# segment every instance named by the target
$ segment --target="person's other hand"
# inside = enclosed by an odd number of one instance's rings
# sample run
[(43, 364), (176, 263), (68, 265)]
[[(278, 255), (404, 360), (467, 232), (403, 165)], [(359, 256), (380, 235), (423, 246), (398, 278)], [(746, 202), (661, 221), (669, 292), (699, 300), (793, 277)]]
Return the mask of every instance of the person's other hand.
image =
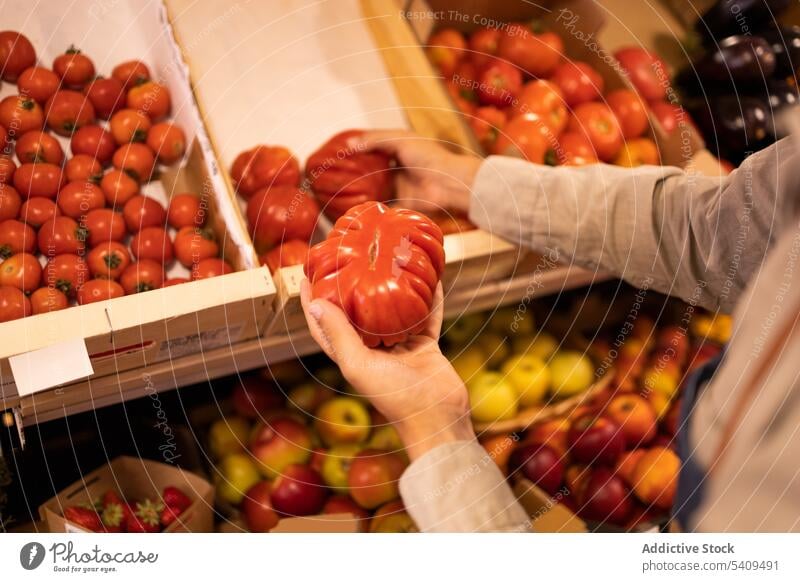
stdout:
[(357, 151), (383, 151), (395, 157), (400, 165), (395, 179), (397, 196), (403, 206), (425, 212), (438, 211), (458, 211), (464, 213), (469, 211), (470, 192), (473, 182), (481, 163), (481, 159), (474, 156), (457, 154), (450, 151), (434, 139), (426, 138), (412, 132), (400, 130), (377, 130), (365, 132), (362, 137), (352, 138), (347, 145)]
[(434, 300), (434, 308), (423, 332), (391, 348), (367, 348), (343, 311), (329, 301), (311, 298), (309, 282), (304, 279), (301, 290), (301, 301), (311, 334), (323, 350), (340, 368), (346, 380), (395, 426), (412, 461), (439, 444), (475, 438), (470, 418), (467, 392), (463, 382), (439, 349), (438, 341), (443, 315), (443, 296), (441, 282), (438, 286)]

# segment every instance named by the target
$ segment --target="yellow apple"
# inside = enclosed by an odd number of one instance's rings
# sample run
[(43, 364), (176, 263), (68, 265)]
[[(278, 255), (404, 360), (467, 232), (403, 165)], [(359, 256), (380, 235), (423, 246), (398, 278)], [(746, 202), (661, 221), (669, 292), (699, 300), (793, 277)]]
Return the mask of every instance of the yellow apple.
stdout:
[(214, 478), (218, 497), (232, 504), (240, 503), (247, 490), (263, 479), (254, 461), (245, 453), (235, 453), (226, 457), (219, 463)]
[(679, 386), (679, 378), (670, 367), (652, 367), (645, 370), (643, 378), (643, 388), (645, 392), (657, 392), (664, 395), (669, 400), (677, 393)]
[(507, 359), (510, 354), (510, 342), (508, 338), (502, 335), (492, 332), (483, 332), (475, 341), (476, 345), (481, 348), (486, 356), (486, 363), (489, 368), (497, 368)]
[(468, 382), (485, 368), (487, 363), (487, 359), (482, 349), (477, 346), (473, 345), (464, 349), (459, 353), (451, 358), (451, 363), (458, 374), (464, 382)]
[(339, 444), (364, 442), (368, 438), (371, 428), (371, 420), (367, 408), (359, 399), (348, 396), (334, 398), (323, 403), (316, 411), (315, 427), (319, 435), (325, 444), (329, 446)]
[(346, 493), (348, 489), (348, 475), (351, 461), (354, 456), (362, 450), (362, 446), (355, 444), (341, 444), (333, 447), (324, 453), (322, 464), (320, 472), (324, 481), (328, 486), (341, 493)]
[(368, 443), (369, 448), (391, 451), (395, 451), (403, 449), (403, 445), (397, 432), (392, 425), (384, 425), (374, 429), (373, 433)]
[(239, 452), (246, 448), (248, 440), (250, 428), (249, 423), (243, 418), (236, 416), (219, 419), (212, 424), (209, 431), (209, 446), (211, 454), (214, 458), (221, 459), (227, 455)]
[(324, 402), (333, 398), (336, 394), (334, 391), (322, 384), (313, 381), (309, 381), (292, 387), (288, 392), (287, 397), (287, 403), (289, 407), (309, 415), (313, 415), (317, 408)]
[(580, 352), (574, 351), (559, 351), (550, 359), (549, 366), (552, 378), (552, 392), (555, 397), (564, 398), (581, 393), (591, 386), (595, 378), (595, 372), (594, 367), (590, 359)]
[(538, 358), (547, 363), (557, 350), (559, 345), (556, 339), (550, 333), (543, 331), (538, 331), (532, 336), (522, 335), (513, 338), (513, 350), (515, 354), (522, 355), (530, 355)]
[(517, 395), (513, 387), (503, 377), (499, 372), (483, 372), (471, 380), (467, 385), (470, 400), (471, 414), (474, 420), (480, 422), (490, 422), (514, 417), (518, 409)]
[(542, 360), (536, 357), (527, 355), (518, 355), (511, 358), (502, 366), (501, 371), (515, 390), (522, 406), (532, 406), (540, 403), (550, 389), (551, 379), (550, 370)]

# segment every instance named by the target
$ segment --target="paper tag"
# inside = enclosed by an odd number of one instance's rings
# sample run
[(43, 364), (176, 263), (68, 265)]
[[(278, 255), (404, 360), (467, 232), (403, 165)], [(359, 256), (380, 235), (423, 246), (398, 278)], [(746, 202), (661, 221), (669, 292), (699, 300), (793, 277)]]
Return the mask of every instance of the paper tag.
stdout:
[(94, 372), (85, 343), (80, 337), (55, 344), (36, 350), (10, 357), (9, 362), (19, 396), (25, 396), (53, 388), (66, 383), (91, 376)]

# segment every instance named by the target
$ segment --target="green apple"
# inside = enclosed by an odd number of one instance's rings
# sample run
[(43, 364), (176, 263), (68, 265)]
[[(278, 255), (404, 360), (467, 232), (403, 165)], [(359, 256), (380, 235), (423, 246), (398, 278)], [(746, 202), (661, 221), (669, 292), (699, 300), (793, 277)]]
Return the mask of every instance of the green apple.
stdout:
[(349, 443), (362, 443), (368, 438), (371, 428), (370, 416), (367, 408), (359, 399), (348, 396), (340, 396), (323, 403), (316, 412), (315, 426), (320, 437), (327, 446)]
[(552, 392), (555, 397), (566, 398), (583, 392), (591, 386), (595, 378), (595, 372), (594, 367), (590, 359), (582, 353), (577, 351), (558, 351), (552, 358), (549, 363), (552, 381)]
[(483, 332), (476, 340), (476, 345), (481, 348), (486, 355), (486, 366), (490, 368), (497, 368), (509, 357), (511, 350), (511, 345), (509, 340), (506, 336), (491, 332)]
[(384, 425), (374, 429), (373, 433), (369, 441), (368, 446), (371, 448), (390, 451), (395, 451), (403, 449), (403, 445), (397, 432), (393, 426), (389, 425)]
[(470, 402), (472, 420), (480, 422), (490, 422), (515, 417), (518, 407), (516, 390), (504, 378), (499, 372), (483, 372), (471, 380), (467, 385)]
[(462, 346), (470, 344), (477, 336), (481, 332), (485, 319), (483, 315), (479, 314), (471, 314), (467, 315), (463, 315), (457, 319), (445, 322), (443, 329), (445, 330), (444, 337), (450, 344), (457, 346)]
[(295, 386), (290, 389), (287, 395), (287, 400), (289, 407), (309, 415), (313, 415), (318, 407), (324, 402), (334, 397), (336, 392), (319, 383), (311, 381), (300, 384)]
[(513, 305), (501, 308), (494, 313), (489, 321), (488, 328), (492, 331), (501, 335), (531, 335), (534, 331), (534, 320), (531, 312), (524, 306)]
[(519, 398), (521, 406), (531, 406), (540, 404), (550, 388), (551, 378), (550, 371), (544, 361), (534, 356), (526, 355), (518, 355), (511, 358), (502, 366), (501, 371), (505, 376), (507, 381), (514, 387)]
[(557, 350), (559, 345), (556, 339), (550, 334), (544, 331), (534, 332), (533, 336), (523, 335), (512, 337), (513, 353), (520, 355), (530, 355), (538, 358), (547, 363)]
[(219, 419), (212, 424), (209, 430), (209, 446), (212, 456), (218, 460), (230, 454), (242, 451), (246, 448), (249, 436), (250, 426), (248, 422), (243, 418), (236, 416), (232, 416)]
[(363, 449), (361, 446), (356, 444), (342, 444), (333, 447), (324, 453), (321, 469), (321, 474), (324, 481), (328, 486), (341, 493), (346, 493), (348, 490), (348, 475), (352, 458)]
[(460, 352), (451, 359), (451, 363), (458, 374), (464, 382), (467, 382), (483, 370), (487, 363), (487, 359), (482, 349), (475, 345), (471, 345)]
[(246, 491), (263, 479), (256, 464), (246, 453), (234, 453), (226, 457), (219, 463), (214, 478), (216, 485), (217, 497), (233, 504), (240, 503)]

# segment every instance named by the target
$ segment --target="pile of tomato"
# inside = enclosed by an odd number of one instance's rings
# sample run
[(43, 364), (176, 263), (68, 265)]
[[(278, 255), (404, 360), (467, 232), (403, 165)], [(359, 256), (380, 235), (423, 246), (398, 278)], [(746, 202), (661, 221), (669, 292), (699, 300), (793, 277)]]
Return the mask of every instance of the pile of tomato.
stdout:
[(604, 77), (588, 63), (566, 58), (563, 40), (553, 32), (536, 32), (527, 24), (511, 23), (500, 26), (479, 28), (467, 37), (453, 28), (440, 29), (430, 37), (426, 51), (430, 60), (443, 76), (453, 100), (467, 118), (482, 147), (489, 153), (522, 157), (532, 162), (553, 165), (581, 165), (606, 162), (628, 167), (660, 163), (659, 151), (653, 140), (645, 136), (650, 125), (648, 112), (652, 110), (657, 119), (674, 127), (679, 111), (667, 101), (669, 82), (666, 67), (658, 57), (638, 47), (621, 49), (615, 55), (636, 91), (624, 88), (606, 91)]
[(206, 204), (194, 193), (175, 194), (167, 207), (142, 190), (158, 171), (159, 166), (178, 163), (187, 151), (184, 130), (168, 120), (172, 102), (168, 88), (153, 80), (147, 65), (135, 60), (116, 65), (108, 77), (98, 76), (92, 59), (73, 47), (54, 59), (50, 69), (38, 62), (32, 42), (18, 32), (4, 31), (0, 33), (0, 72), (3, 80), (16, 85), (16, 94), (0, 99), (0, 322), (65, 308), (73, 302), (84, 304), (186, 282), (189, 278), (166, 276), (175, 258), (190, 271), (192, 280), (231, 272), (232, 268), (220, 256), (220, 247), (210, 230), (204, 228)]

